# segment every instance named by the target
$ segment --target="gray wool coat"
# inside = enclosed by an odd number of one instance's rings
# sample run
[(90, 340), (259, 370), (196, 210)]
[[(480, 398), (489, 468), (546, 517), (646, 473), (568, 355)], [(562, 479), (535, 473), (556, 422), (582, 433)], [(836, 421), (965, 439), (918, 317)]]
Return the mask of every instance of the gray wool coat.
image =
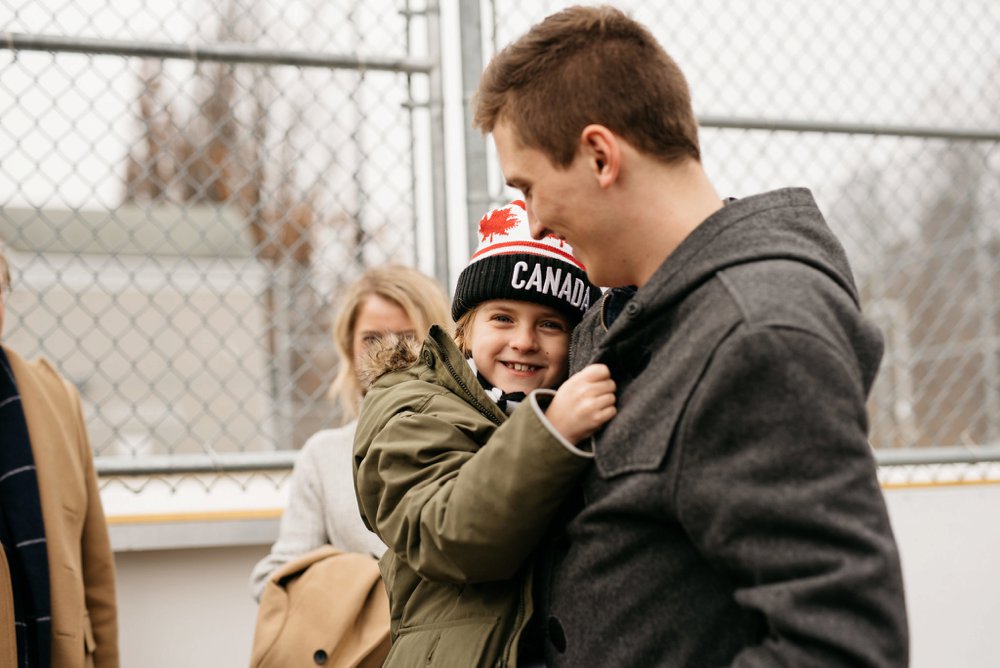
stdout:
[(700, 225), (674, 252), (641, 290), (611, 290), (575, 331), (572, 371), (596, 361), (608, 364), (619, 387), (618, 415), (595, 439), (595, 463), (567, 514), (570, 518), (547, 545), (538, 616), (548, 666), (661, 666), (665, 667), (752, 666), (906, 666), (908, 659), (907, 623), (899, 560), (867, 435), (866, 401), (884, 349), (879, 331), (862, 316), (848, 260), (806, 189), (785, 189), (731, 202)]

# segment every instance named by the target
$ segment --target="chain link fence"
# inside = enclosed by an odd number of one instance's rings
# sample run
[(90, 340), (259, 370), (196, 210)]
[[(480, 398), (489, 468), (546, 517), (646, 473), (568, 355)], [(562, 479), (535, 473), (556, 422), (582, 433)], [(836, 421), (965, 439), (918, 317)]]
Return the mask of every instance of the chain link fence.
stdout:
[[(445, 98), (466, 105), (491, 54), (563, 3), (504, 0), (457, 0), (459, 34), (441, 33), (437, 3), (402, 0), (225, 0), (221, 3), (121, 1), (0, 0), (0, 237), (8, 247), (14, 278), (3, 341), (26, 356), (45, 355), (80, 388), (99, 469), (106, 474), (143, 473), (160, 485), (215, 469), (218, 481), (280, 480), (283, 475), (251, 473), (268, 466), (288, 467), (295, 449), (315, 430), (340, 422), (336, 406), (325, 397), (337, 363), (329, 341), (329, 319), (342, 289), (367, 267), (391, 261), (420, 266), (447, 282), (443, 169), (447, 158), (463, 161), (469, 221), (508, 196), (487, 145), (465, 122), (465, 155), (445, 155), (441, 111)], [(808, 185), (847, 247), (868, 312), (885, 331), (887, 350), (871, 404), (873, 442), (881, 460), (912, 481), (934, 469), (966, 479), (991, 479), (1000, 450), (1000, 107), (1000, 4), (980, 0), (944, 5), (928, 0), (788, 1), (680, 0), (671, 3), (617, 2), (651, 28), (688, 75), (700, 120), (705, 166), (723, 195), (742, 196), (786, 185)], [(457, 43), (462, 80), (449, 88), (441, 82), (442, 39)], [(132, 480), (135, 492), (151, 483)]]
[(440, 135), (430, 103), (441, 98), (436, 66), (436, 14), (412, 3), (388, 0), (365, 2), (224, 0), (220, 3), (130, 1), (75, 3), (41, 0), (0, 0), (0, 237), (7, 246), (13, 277), (4, 342), (27, 357), (46, 356), (79, 387), (100, 472), (166, 474), (290, 464), (292, 450), (318, 429), (340, 423), (339, 408), (325, 394), (336, 371), (329, 326), (339, 293), (367, 267), (392, 262), (417, 266), (446, 278), (432, 245), (444, 237), (438, 219)]

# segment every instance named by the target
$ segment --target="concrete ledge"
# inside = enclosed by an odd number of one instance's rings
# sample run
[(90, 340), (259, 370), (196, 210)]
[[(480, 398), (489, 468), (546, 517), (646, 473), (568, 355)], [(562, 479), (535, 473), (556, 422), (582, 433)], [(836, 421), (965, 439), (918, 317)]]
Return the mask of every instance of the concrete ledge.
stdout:
[(117, 552), (195, 548), (270, 545), (277, 539), (280, 518), (287, 500), (290, 472), (286, 470), (269, 475), (247, 473), (101, 477), (101, 495), (113, 549)]
[(253, 512), (241, 511), (135, 516), (114, 516), (108, 518), (109, 532), (113, 550), (117, 552), (214, 547), (269, 545), (277, 538), (281, 509)]

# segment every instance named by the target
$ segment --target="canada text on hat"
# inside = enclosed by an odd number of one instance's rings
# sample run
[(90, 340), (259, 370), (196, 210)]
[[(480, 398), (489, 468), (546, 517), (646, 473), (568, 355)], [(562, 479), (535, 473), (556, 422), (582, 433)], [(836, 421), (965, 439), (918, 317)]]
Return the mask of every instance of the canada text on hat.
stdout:
[(575, 324), (600, 294), (599, 289), (588, 281), (583, 264), (576, 259), (570, 245), (550, 234), (540, 240), (532, 239), (524, 202), (519, 200), (486, 213), (479, 223), (479, 246), (458, 279), (452, 313), (455, 319), (482, 302), (493, 299), (510, 299), (546, 304), (564, 313)]

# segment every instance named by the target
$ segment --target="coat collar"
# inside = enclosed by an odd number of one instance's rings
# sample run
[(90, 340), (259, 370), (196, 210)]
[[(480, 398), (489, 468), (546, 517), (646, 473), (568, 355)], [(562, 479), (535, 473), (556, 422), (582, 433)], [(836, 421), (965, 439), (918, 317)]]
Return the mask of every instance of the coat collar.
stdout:
[(485, 416), (496, 424), (500, 424), (506, 419), (506, 415), (482, 386), (472, 369), (452, 338), (439, 326), (435, 325), (430, 328), (428, 335), (423, 344), (418, 364), (434, 375), (435, 381), (474, 406)]

